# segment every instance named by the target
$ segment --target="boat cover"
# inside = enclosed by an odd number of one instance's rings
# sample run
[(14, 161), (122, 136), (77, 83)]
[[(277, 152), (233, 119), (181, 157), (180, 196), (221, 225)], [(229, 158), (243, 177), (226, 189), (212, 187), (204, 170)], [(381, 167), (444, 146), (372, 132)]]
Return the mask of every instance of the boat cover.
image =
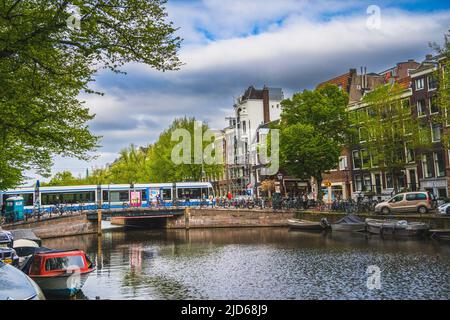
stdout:
[(355, 224), (366, 223), (361, 218), (357, 216), (352, 214), (349, 214), (344, 217), (336, 222), (336, 224)]
[(18, 229), (16, 230), (12, 230), (10, 231), (15, 241), (16, 240), (23, 239), (33, 241), (37, 243), (39, 245), (41, 245), (42, 240), (38, 237), (36, 235), (32, 230), (28, 229)]
[(40, 247), (36, 248), (26, 248), (29, 249), (29, 255), (26, 259), (22, 265), (20, 269), (26, 274), (28, 274), (30, 269), (31, 264), (33, 261), (33, 259), (36, 254), (47, 253), (57, 253), (74, 251), (78, 251), (78, 249), (66, 250), (57, 250), (51, 249), (44, 247)]

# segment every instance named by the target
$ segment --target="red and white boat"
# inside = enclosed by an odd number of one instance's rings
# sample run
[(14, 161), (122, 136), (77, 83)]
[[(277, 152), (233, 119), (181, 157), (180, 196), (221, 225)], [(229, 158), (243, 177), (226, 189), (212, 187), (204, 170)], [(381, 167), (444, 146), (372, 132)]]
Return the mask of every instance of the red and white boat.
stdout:
[(25, 261), (21, 270), (35, 281), (46, 295), (51, 296), (73, 296), (82, 288), (90, 273), (96, 269), (87, 255), (81, 250), (53, 250), (45, 248), (36, 248), (35, 252)]

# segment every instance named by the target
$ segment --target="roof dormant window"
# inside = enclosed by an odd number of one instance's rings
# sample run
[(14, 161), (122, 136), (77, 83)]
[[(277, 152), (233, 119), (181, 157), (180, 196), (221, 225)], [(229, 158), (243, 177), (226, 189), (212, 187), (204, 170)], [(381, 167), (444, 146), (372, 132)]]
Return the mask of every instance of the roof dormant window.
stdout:
[(428, 90), (431, 91), (436, 89), (437, 87), (437, 79), (435, 75), (432, 75), (428, 76)]
[(416, 80), (415, 81), (415, 88), (416, 92), (418, 90), (420, 90), (424, 88), (424, 78), (420, 78)]

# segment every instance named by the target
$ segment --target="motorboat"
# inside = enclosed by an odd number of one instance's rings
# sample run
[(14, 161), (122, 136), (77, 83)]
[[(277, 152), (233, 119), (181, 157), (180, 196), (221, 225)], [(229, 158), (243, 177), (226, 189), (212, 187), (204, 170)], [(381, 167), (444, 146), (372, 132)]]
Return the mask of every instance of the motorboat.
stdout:
[(366, 227), (366, 224), (364, 220), (357, 216), (352, 214), (349, 214), (344, 217), (336, 222), (337, 223), (332, 223), (331, 226), (332, 231), (357, 232), (365, 231)]
[(446, 240), (450, 240), (450, 229), (434, 229), (429, 231), (431, 238), (435, 239)]
[(421, 222), (409, 222), (405, 220), (383, 220), (366, 218), (367, 230), (368, 232), (374, 234), (386, 235), (407, 236), (420, 236), (426, 234), (430, 228), (428, 224)]
[(90, 273), (94, 271), (95, 267), (87, 255), (81, 250), (54, 250), (42, 247), (36, 248), (33, 254), (29, 256), (22, 266), (22, 271), (31, 277), (39, 286), (47, 296), (73, 296), (82, 288)]
[(33, 280), (18, 269), (10, 265), (4, 263), (0, 261), (0, 300), (45, 300), (45, 296), (37, 284)]
[(330, 227), (326, 219), (325, 218), (320, 221), (312, 221), (297, 219), (290, 219), (288, 220), (288, 224), (291, 229), (301, 230), (308, 231), (322, 231)]

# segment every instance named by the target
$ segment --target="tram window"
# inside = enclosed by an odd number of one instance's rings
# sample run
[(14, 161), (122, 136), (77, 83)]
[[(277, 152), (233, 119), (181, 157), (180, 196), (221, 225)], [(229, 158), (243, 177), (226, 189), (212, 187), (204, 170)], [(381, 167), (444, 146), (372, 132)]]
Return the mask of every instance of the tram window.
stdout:
[(141, 198), (143, 202), (144, 201), (147, 201), (147, 190), (141, 190), (142, 194)]
[[(34, 202), (33, 194), (18, 194), (13, 196), (22, 197), (24, 200), (24, 206), (33, 206)], [(3, 195), (3, 203), (5, 203), (8, 198), (13, 197), (12, 195)]]
[(90, 192), (68, 193), (43, 193), (41, 196), (42, 201), (42, 205), (53, 205), (63, 203), (86, 203), (95, 202), (95, 192)]
[[(179, 189), (178, 190), (178, 198), (183, 199), (188, 199), (186, 198), (193, 199), (199, 199), (201, 198), (202, 190), (199, 188), (181, 188)], [(208, 190), (204, 189), (203, 192), (204, 193)]]
[(127, 191), (111, 191), (110, 194), (111, 199), (109, 200), (112, 202), (124, 202), (129, 201), (129, 192)]
[(108, 201), (108, 195), (109, 197), (108, 191), (103, 191), (103, 196), (102, 194), (103, 201)]
[(162, 194), (163, 200), (171, 200), (171, 189), (163, 189)]
[(24, 205), (27, 206), (33, 206), (34, 202), (34, 199), (33, 194), (22, 194), (21, 197), (23, 197), (24, 201)]

